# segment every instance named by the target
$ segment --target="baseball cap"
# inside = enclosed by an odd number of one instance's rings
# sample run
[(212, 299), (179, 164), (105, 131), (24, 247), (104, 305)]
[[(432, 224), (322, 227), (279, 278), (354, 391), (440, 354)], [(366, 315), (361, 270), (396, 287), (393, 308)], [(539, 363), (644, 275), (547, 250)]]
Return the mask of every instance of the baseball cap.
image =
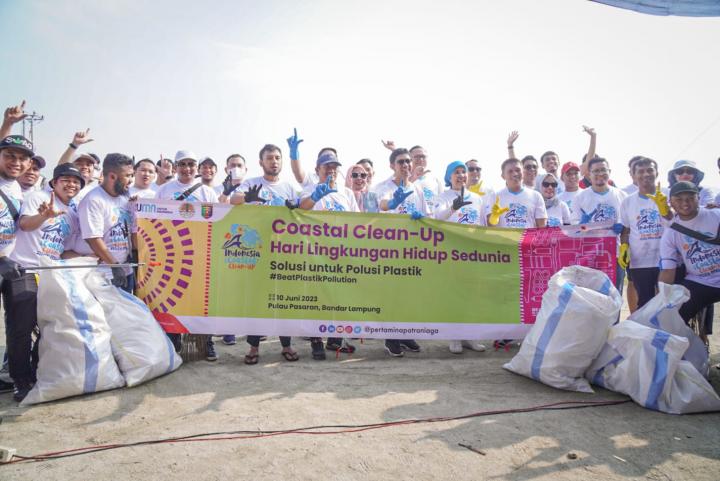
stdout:
[(92, 164), (98, 165), (100, 164), (100, 160), (98, 156), (96, 154), (88, 153), (77, 153), (73, 155), (72, 160), (73, 163), (78, 160), (83, 158), (89, 160), (94, 163)]
[(564, 163), (561, 169), (561, 175), (562, 175), (566, 174), (569, 170), (574, 169), (580, 170), (578, 165), (575, 163), (570, 161), (565, 163)]
[(45, 159), (42, 156), (38, 155), (34, 155), (31, 160), (35, 161), (40, 169), (45, 168), (46, 164), (46, 163)]
[(199, 166), (201, 166), (204, 164), (208, 163), (217, 168), (217, 165), (213, 159), (209, 157), (205, 157), (199, 162)]
[(689, 192), (694, 193), (699, 193), (697, 186), (691, 182), (685, 181), (681, 181), (676, 183), (671, 187), (670, 191), (670, 195), (673, 196), (677, 195), (681, 193)]
[(85, 187), (85, 181), (82, 175), (78, 169), (71, 163), (64, 163), (57, 165), (53, 171), (53, 178), (50, 182), (50, 186), (53, 187), (53, 181), (63, 176), (72, 176), (77, 177), (80, 181), (81, 188)]
[(21, 135), (11, 135), (4, 137), (0, 143), (0, 150), (7, 148), (14, 148), (22, 151), (26, 153), (31, 157), (35, 155), (33, 149), (34, 148), (32, 142), (23, 136)]
[(187, 150), (178, 150), (175, 156), (175, 163), (176, 163), (182, 160), (186, 160), (188, 159), (197, 162), (197, 157), (194, 152)]
[(318, 157), (316, 165), (318, 167), (322, 165), (330, 164), (335, 163), (333, 164), (341, 165), (336, 155), (330, 152), (328, 152)]

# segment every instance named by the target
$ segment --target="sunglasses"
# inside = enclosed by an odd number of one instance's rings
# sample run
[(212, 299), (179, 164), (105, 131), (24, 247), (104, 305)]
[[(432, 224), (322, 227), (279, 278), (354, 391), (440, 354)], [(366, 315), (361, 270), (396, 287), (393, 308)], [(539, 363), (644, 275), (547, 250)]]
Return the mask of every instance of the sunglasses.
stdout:
[(409, 159), (398, 159), (394, 161), (396, 162), (394, 163), (402, 165), (405, 164), (411, 164), (411, 160)]
[(691, 168), (686, 167), (686, 168), (677, 169), (675, 173), (678, 175), (693, 175), (695, 174), (695, 170)]
[(549, 188), (547, 187), (551, 187), (555, 188), (559, 185), (557, 183), (551, 182), (542, 182), (542, 187)]
[(602, 169), (591, 170), (590, 173), (593, 174), (598, 174), (598, 175), (602, 174), (606, 174), (610, 172), (610, 170), (609, 169), (601, 168)]
[(481, 172), (482, 169), (479, 167), (469, 167), (467, 168), (468, 172)]
[(367, 177), (367, 173), (363, 173), (353, 172), (352, 171), (351, 176), (353, 179), (357, 178), (366, 179)]

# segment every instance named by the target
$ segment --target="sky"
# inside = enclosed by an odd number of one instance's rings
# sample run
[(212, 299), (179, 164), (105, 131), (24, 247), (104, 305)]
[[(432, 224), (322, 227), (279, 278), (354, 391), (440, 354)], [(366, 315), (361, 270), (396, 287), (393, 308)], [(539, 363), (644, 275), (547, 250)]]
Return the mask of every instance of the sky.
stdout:
[[(222, 163), (230, 153), (240, 152), (248, 161), (250, 175), (261, 175), (257, 153), (266, 142), (281, 146), (287, 158), (287, 137), (298, 128), (304, 167), (311, 171), (319, 149), (333, 145), (345, 166), (367, 156), (375, 161), (379, 180), (390, 175), (388, 154), (380, 139), (393, 139), (398, 146), (422, 145), (428, 150), (431, 171), (442, 177), (448, 162), (478, 158), (487, 185), (501, 186), (500, 164), (506, 157), (506, 137), (511, 130), (519, 130), (516, 154), (539, 156), (548, 149), (558, 153), (561, 161), (579, 161), (589, 145), (582, 124), (597, 129), (599, 154), (610, 160), (613, 178), (622, 186), (630, 182), (626, 162), (636, 154), (657, 159), (663, 180), (674, 160), (693, 159), (706, 174), (703, 185), (720, 187), (717, 163), (720, 152), (720, 18), (657, 17), (581, 0), (430, 1), (420, 0), (306, 1), (288, 0), (193, 2), (187, 1), (1, 0), (0, 23), (4, 48), (0, 49), (0, 107), (27, 101), (26, 111), (36, 111), (46, 117), (35, 129), (36, 150), (53, 165), (77, 130), (89, 128), (94, 141), (86, 149), (102, 156), (111, 151), (156, 159), (186, 148)], [(283, 176), (291, 178), (289, 158)]]

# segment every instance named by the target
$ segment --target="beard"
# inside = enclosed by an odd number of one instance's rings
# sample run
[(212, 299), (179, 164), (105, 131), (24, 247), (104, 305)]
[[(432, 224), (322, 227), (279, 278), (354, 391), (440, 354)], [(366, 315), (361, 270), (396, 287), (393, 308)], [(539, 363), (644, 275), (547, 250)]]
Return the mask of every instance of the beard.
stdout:
[(124, 184), (121, 180), (117, 179), (114, 183), (113, 186), (114, 190), (117, 195), (128, 196), (129, 194), (129, 190), (127, 184)]

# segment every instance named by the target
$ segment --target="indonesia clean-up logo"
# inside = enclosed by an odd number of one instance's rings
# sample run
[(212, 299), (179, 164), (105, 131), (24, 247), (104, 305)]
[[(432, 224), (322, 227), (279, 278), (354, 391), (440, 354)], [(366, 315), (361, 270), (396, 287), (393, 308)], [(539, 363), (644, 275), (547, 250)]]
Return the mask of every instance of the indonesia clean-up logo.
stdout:
[(229, 232), (225, 234), (225, 241), (222, 246), (225, 262), (228, 268), (233, 269), (254, 269), (261, 255), (262, 242), (259, 234), (256, 230), (245, 224), (233, 224), (230, 228)]

